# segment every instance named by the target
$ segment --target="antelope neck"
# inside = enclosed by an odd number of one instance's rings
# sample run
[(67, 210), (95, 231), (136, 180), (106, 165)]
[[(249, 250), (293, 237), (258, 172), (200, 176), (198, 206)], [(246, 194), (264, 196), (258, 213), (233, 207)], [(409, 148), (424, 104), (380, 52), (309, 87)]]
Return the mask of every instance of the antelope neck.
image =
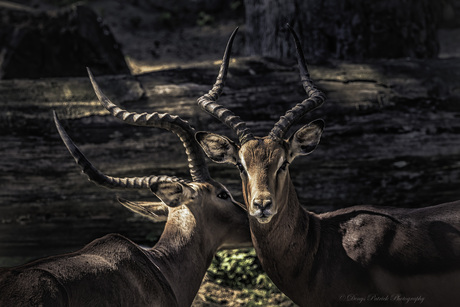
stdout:
[[(290, 293), (289, 289), (292, 289), (292, 284), (306, 284), (309, 276), (314, 257), (318, 248), (319, 236), (319, 223), (316, 217), (302, 208), (296, 194), (293, 184), (289, 181), (289, 192), (284, 198), (284, 202), (279, 208), (278, 212), (268, 224), (259, 224), (255, 218), (250, 218), (250, 226), (253, 243), (260, 260), (263, 268), (278, 287), (282, 291), (292, 298), (296, 293)], [(306, 278), (306, 280), (301, 280), (301, 278)]]
[[(157, 244), (151, 249), (147, 251), (153, 256), (155, 262), (171, 286), (177, 299), (179, 306), (190, 306), (199, 288), (207, 270), (218, 247), (212, 242), (204, 242), (207, 240), (202, 236), (200, 236), (194, 218), (186, 215), (193, 215), (189, 210), (184, 209), (179, 212), (174, 211), (173, 214), (183, 215), (183, 219), (170, 216), (165, 226), (164, 232)], [(193, 221), (188, 225), (183, 224), (184, 220)]]

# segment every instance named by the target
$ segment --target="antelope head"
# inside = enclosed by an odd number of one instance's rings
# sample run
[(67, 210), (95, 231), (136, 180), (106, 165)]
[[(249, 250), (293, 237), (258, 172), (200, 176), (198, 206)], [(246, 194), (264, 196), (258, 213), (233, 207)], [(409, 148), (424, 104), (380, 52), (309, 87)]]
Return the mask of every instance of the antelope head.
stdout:
[[(172, 176), (151, 176), (124, 178), (108, 176), (96, 169), (87, 159), (73, 142), (61, 125), (55, 112), (54, 115), (55, 123), (62, 140), (77, 163), (88, 177), (90, 181), (111, 189), (115, 188), (134, 189), (150, 189), (153, 194), (159, 198), (162, 202), (134, 202), (126, 200), (120, 200), (121, 204), (131, 210), (154, 220), (161, 220), (163, 216), (168, 215), (170, 219), (177, 219), (179, 224), (181, 220), (186, 228), (188, 224), (203, 223), (203, 228), (208, 226), (214, 230), (200, 234), (207, 237), (206, 241), (212, 241), (220, 247), (249, 245), (251, 241), (249, 234), (249, 228), (244, 205), (236, 201), (225, 186), (211, 178), (206, 163), (204, 153), (194, 138), (195, 131), (188, 123), (179, 117), (165, 113), (144, 113), (140, 114), (124, 110), (113, 103), (105, 96), (97, 84), (88, 68), (89, 76), (96, 94), (102, 105), (108, 109), (111, 114), (129, 124), (141, 126), (156, 127), (168, 130), (176, 134), (181, 140), (188, 157), (189, 167), (192, 180), (183, 179)], [(222, 225), (231, 225), (231, 227), (222, 227)], [(192, 225), (193, 229), (198, 228)]]
[(321, 120), (316, 120), (300, 128), (289, 137), (285, 138), (289, 128), (308, 112), (320, 106), (325, 99), (325, 95), (314, 85), (308, 72), (299, 40), (292, 28), (288, 25), (296, 46), (299, 69), (302, 83), (308, 97), (281, 117), (267, 136), (263, 137), (254, 136), (244, 122), (231, 111), (216, 102), (222, 92), (227, 74), (232, 43), (237, 29), (232, 34), (227, 45), (220, 70), (215, 84), (209, 92), (198, 99), (199, 106), (220, 120), (233, 130), (237, 135), (240, 142), (236, 143), (224, 136), (207, 132), (198, 132), (195, 136), (209, 158), (218, 163), (227, 163), (235, 165), (239, 169), (242, 180), (243, 194), (249, 214), (257, 219), (260, 224), (268, 223), (281, 210), (288, 210), (289, 198), (296, 198), (295, 190), (289, 175), (289, 165), (297, 156), (308, 155), (315, 149), (319, 142), (325, 123)]

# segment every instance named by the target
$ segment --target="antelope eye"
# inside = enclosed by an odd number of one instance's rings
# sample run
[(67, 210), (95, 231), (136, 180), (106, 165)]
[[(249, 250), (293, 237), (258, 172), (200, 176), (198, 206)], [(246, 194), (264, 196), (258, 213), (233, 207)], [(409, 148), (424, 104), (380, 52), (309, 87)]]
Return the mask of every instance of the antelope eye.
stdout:
[(282, 171), (286, 170), (287, 166), (288, 166), (289, 162), (285, 161), (281, 166), (281, 167), (278, 169)]
[(225, 191), (220, 192), (218, 195), (217, 193), (217, 197), (222, 199), (225, 200), (229, 198), (231, 196)]

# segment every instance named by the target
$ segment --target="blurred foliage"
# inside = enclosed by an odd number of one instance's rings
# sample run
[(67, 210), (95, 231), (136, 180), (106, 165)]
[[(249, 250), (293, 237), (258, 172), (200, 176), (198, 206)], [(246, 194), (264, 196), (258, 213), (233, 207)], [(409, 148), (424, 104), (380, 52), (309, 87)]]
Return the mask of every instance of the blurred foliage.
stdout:
[(267, 296), (272, 293), (272, 291), (268, 291), (261, 289), (243, 289), (243, 293), (241, 297), (240, 298), (244, 299), (247, 301), (245, 306), (247, 307), (256, 306), (267, 306), (266, 299), (267, 301)]
[(237, 0), (236, 1), (232, 1), (230, 4), (230, 9), (234, 11), (236, 11), (243, 8), (244, 6), (244, 5), (243, 1)]
[[(280, 292), (263, 270), (257, 257), (254, 249), (241, 249), (239, 250), (227, 250), (219, 251), (214, 258), (211, 265), (208, 270), (208, 276), (215, 282), (220, 285), (242, 290), (262, 290), (272, 292)], [(258, 291), (249, 291), (247, 295), (257, 295)]]
[(198, 26), (204, 26), (213, 24), (215, 21), (214, 17), (211, 15), (203, 11), (200, 11), (197, 18), (197, 22), (196, 20)]

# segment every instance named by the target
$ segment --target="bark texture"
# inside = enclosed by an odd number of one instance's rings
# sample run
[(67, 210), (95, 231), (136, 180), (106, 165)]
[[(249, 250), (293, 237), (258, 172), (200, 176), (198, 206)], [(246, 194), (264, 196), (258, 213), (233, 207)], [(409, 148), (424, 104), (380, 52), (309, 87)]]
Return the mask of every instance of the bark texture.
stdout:
[(295, 0), (291, 1), (273, 0), (245, 0), (246, 14), (246, 50), (249, 55), (260, 55), (281, 58), (291, 57), (294, 53), (293, 46), (290, 40), (288, 32), (284, 30), (285, 23), (290, 23), (303, 39), (304, 50), (314, 62), (318, 62), (328, 59), (338, 59), (357, 60), (375, 58), (434, 58), (438, 53), (439, 49), (437, 35), (438, 22), (443, 8), (443, 3), (429, 0), (411, 0), (407, 1), (393, 0), (380, 0), (376, 1), (354, 0), (339, 1), (331, 0)]
[[(150, 192), (111, 191), (88, 182), (65, 148), (52, 121), (52, 109), (56, 110), (68, 133), (92, 163), (107, 174), (115, 176), (172, 175), (189, 178), (185, 153), (179, 139), (170, 132), (152, 128), (129, 126), (112, 117), (97, 101), (87, 77), (31, 80), (0, 80), (0, 198), (0, 260), (15, 256), (36, 257), (79, 248), (96, 237), (112, 232), (118, 232), (139, 243), (145, 243), (161, 234), (162, 226), (140, 219), (117, 203), (115, 195), (132, 200), (155, 200)], [(319, 146), (310, 156), (296, 159), (290, 171), (301, 202), (309, 209), (318, 212), (359, 204), (387, 205), (401, 207), (420, 207), (460, 199), (460, 91), (458, 85), (460, 78), (460, 62), (456, 60), (390, 60), (355, 64), (337, 61), (332, 65), (310, 66), (311, 77), (329, 96), (323, 107), (306, 116), (291, 132), (301, 125), (321, 116), (326, 122), (326, 128)], [(217, 63), (206, 63), (135, 76), (119, 76), (95, 77), (106, 95), (129, 110), (169, 112), (190, 121), (197, 130), (208, 130), (235, 138), (230, 130), (197, 107), (196, 99), (211, 88), (218, 71)], [(305, 98), (296, 65), (281, 64), (268, 59), (255, 57), (235, 59), (230, 65), (229, 78), (220, 102), (240, 116), (258, 136), (266, 135), (284, 112)], [(238, 169), (209, 162), (212, 177), (228, 186), (237, 199), (241, 200), (241, 184)]]

